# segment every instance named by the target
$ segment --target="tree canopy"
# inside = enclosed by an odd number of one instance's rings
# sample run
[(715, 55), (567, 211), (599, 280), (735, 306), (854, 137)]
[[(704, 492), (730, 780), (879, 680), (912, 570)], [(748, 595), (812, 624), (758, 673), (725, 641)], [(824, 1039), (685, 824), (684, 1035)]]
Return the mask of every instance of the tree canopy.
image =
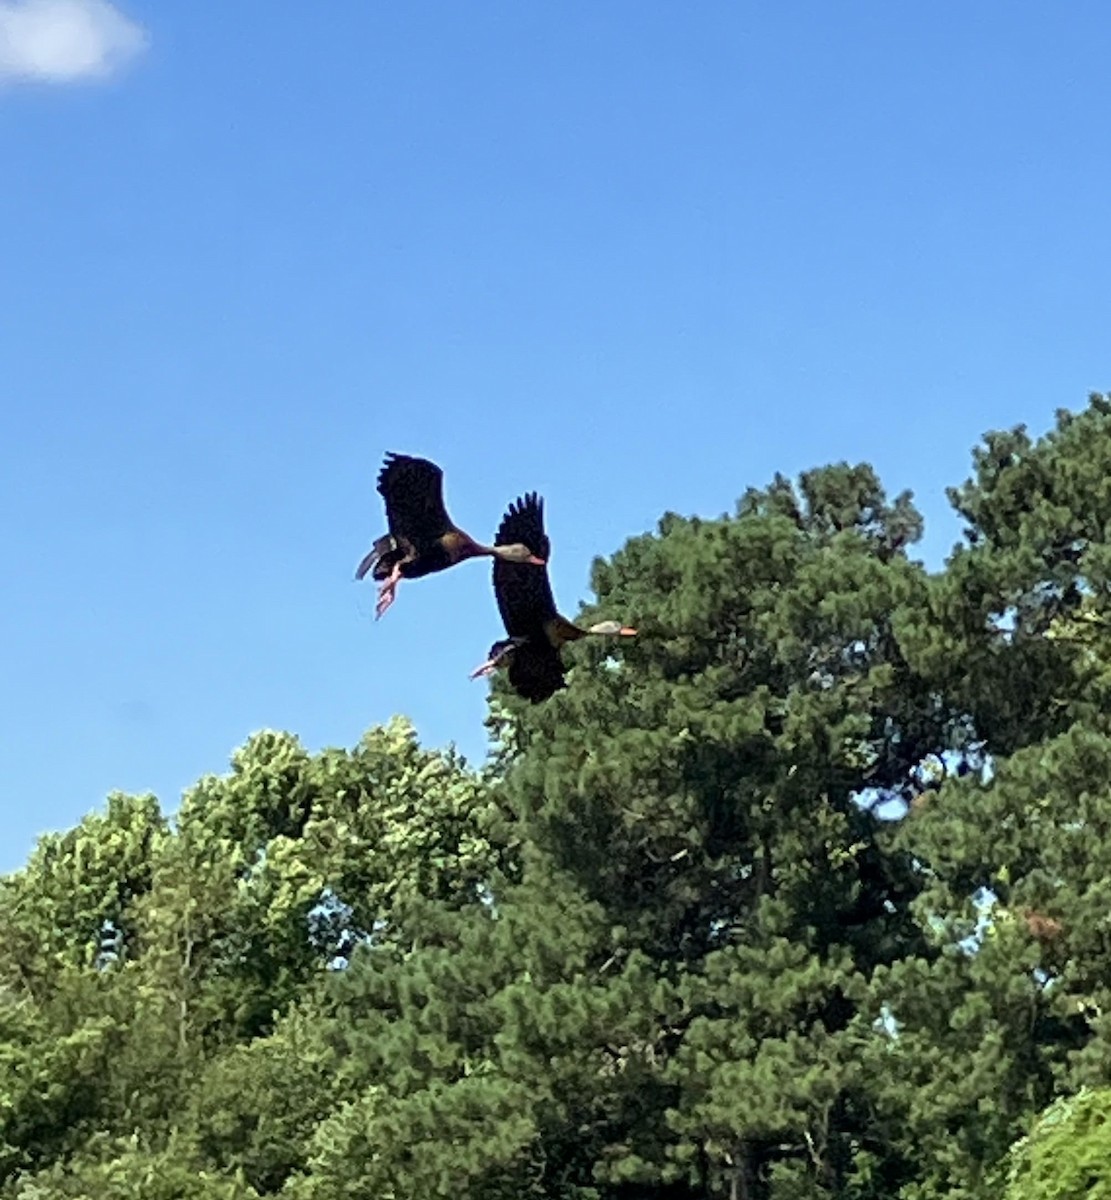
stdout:
[(495, 681), (488, 720), (494, 752), (485, 769), (422, 747), (403, 718), (369, 732), (355, 749), (310, 753), (289, 733), (259, 732), (234, 754), (229, 773), (200, 780), (170, 819), (154, 797), (115, 795), (71, 831), (42, 838), (25, 867), (0, 882), (0, 1198), (411, 1200), (758, 1200), (1111, 1196), (1111, 937), (1111, 398), (1096, 396), (1037, 441), (1020, 429), (986, 435), (968, 480), (949, 492), (965, 534), (938, 572), (912, 557), (923, 523), (907, 492), (891, 499), (869, 465), (836, 464), (746, 491), (731, 514), (710, 520), (672, 515), (593, 566), (591, 620), (619, 613), (641, 631), (619, 647), (589, 638), (567, 650), (571, 686), (543, 705), (527, 705)]

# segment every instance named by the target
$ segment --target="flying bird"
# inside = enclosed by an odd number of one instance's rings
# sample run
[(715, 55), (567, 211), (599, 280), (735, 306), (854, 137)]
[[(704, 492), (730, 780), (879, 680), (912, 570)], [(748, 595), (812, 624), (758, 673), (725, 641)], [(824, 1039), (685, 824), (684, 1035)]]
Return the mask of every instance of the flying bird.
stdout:
[[(634, 636), (637, 631), (616, 621), (604, 621), (583, 630), (557, 612), (547, 570), (525, 569), (516, 563), (499, 557), (493, 565), (493, 581), (497, 602), (508, 636), (491, 646), (487, 661), (471, 673), (471, 679), (487, 675), (508, 663), (508, 679), (516, 693), (537, 704), (565, 686), (565, 669), (560, 651), (564, 643), (592, 635)], [(511, 503), (495, 537), (495, 546), (523, 544), (539, 561), (548, 562), (550, 543), (544, 530), (543, 501), (533, 492)]]
[(520, 542), (489, 546), (477, 542), (452, 522), (443, 503), (442, 469), (426, 459), (390, 453), (386, 457), (377, 481), (377, 489), (384, 499), (389, 533), (375, 540), (372, 548), (358, 565), (355, 578), (361, 581), (369, 572), (380, 585), (376, 607), (376, 618), (380, 618), (394, 601), (396, 590), (402, 579), (415, 579), (444, 570), (472, 557), (491, 556), (505, 563), (543, 567), (545, 561)]

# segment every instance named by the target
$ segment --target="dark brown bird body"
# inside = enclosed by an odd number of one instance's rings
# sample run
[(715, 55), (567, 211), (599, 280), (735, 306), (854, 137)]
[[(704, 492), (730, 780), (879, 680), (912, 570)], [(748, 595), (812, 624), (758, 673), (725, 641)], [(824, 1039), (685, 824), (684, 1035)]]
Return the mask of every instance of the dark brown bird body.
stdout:
[(356, 571), (356, 578), (361, 579), (369, 572), (375, 580), (386, 580), (396, 568), (403, 578), (417, 578), (451, 566), (464, 556), (464, 546), (474, 541), (456, 527), (449, 517), (443, 502), (442, 470), (431, 461), (391, 453), (387, 456), (378, 476), (377, 489), (385, 502), (389, 533), (377, 540)]
[[(636, 632), (611, 621), (587, 630), (578, 627), (557, 611), (547, 569), (525, 568), (516, 563), (494, 560), (493, 581), (497, 603), (508, 637), (492, 645), (487, 662), (473, 674), (482, 674), (508, 662), (508, 678), (511, 686), (524, 698), (538, 704), (566, 686), (566, 671), (559, 649), (565, 644), (593, 633), (609, 632), (630, 635)], [(521, 543), (546, 564), (551, 545), (544, 529), (543, 500), (532, 492), (510, 505), (495, 536), (495, 545)]]
[(472, 557), (500, 555), (527, 564), (532, 559), (523, 546), (488, 547), (477, 542), (452, 522), (443, 501), (443, 474), (440, 468), (429, 460), (391, 453), (386, 456), (378, 477), (377, 490), (384, 499), (389, 533), (376, 540), (356, 570), (356, 579), (362, 580), (368, 573), (381, 584), (377, 613), (380, 617), (392, 601), (397, 585), (402, 579), (416, 579), (442, 571)]

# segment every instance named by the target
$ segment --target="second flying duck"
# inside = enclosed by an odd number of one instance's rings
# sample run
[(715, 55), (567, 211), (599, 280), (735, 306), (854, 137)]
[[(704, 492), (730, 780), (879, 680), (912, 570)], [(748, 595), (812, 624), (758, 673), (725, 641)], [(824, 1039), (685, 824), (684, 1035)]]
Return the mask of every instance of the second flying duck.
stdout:
[[(557, 611), (547, 569), (520, 566), (517, 562), (497, 554), (493, 569), (493, 581), (497, 602), (508, 637), (492, 645), (487, 661), (471, 673), (471, 678), (487, 675), (507, 664), (509, 682), (518, 694), (536, 704), (565, 686), (565, 668), (559, 651), (564, 643), (592, 635), (634, 636), (637, 631), (616, 621), (604, 621), (583, 629), (568, 620)], [(543, 500), (532, 492), (510, 505), (495, 536), (495, 547), (525, 545), (533, 557), (525, 561), (546, 563), (551, 549), (544, 529)]]

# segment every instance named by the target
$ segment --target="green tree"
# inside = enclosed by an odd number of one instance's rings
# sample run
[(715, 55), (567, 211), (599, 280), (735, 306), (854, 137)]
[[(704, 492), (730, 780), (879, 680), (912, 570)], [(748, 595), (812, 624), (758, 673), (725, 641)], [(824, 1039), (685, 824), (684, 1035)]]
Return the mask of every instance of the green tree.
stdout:
[(1089, 637), (1111, 620), (1107, 607), (1111, 577), (1111, 547), (1106, 540), (1111, 501), (1111, 398), (1093, 394), (1081, 414), (1058, 411), (1055, 429), (1035, 443), (1023, 427), (988, 434), (974, 454), (975, 475), (948, 495), (965, 522), (966, 544), (958, 547), (934, 587), (935, 620), (928, 625), (919, 665), (965, 708), (979, 738), (998, 756), (1064, 731), (1076, 719), (1101, 723), (1109, 700), (1106, 660), (1093, 660), (1075, 626), (1086, 621)]
[(528, 817), (532, 836), (651, 961), (656, 979), (675, 993), (678, 1007), (658, 1031), (657, 1072), (668, 1094), (662, 1134), (646, 1154), (608, 1161), (608, 1176), (734, 1196), (831, 1194), (859, 1179), (872, 1123), (855, 1065), (861, 1040), (875, 1037), (866, 992), (875, 967), (922, 945), (908, 907), (919, 885), (909, 860), (889, 847), (889, 830), (869, 806), (910, 799), (921, 759), (952, 744), (956, 717), (909, 665), (901, 641), (926, 612), (927, 576), (905, 553), (922, 526), (906, 495), (889, 504), (870, 468), (841, 466), (806, 474), (797, 490), (783, 479), (743, 497), (735, 517), (712, 522), (665, 517), (657, 536), (639, 537), (594, 571), (599, 608), (622, 613), (646, 632), (617, 663), (600, 647), (582, 646), (575, 688), (536, 715), (519, 709), (521, 754), (510, 771), (509, 788)]
[[(309, 1004), (329, 972), (366, 940), (403, 946), (412, 938), (407, 908), (426, 895), (448, 908), (479, 904), (487, 876), (513, 852), (490, 838), (485, 785), (453, 756), (420, 750), (411, 726), (398, 721), (369, 733), (355, 750), (309, 754), (289, 735), (259, 733), (235, 754), (229, 776), (204, 778), (186, 797), (172, 827), (151, 798), (111, 797), (106, 814), (88, 818), (69, 835), (44, 837), (27, 867), (0, 882), (0, 909), (11, 935), (0, 948), (0, 1179), (57, 1169), (60, 1180), (89, 1136), (139, 1137), (156, 1157), (176, 1131), (191, 1135), (191, 1153), (217, 1170), (221, 1148), (265, 1188), (273, 1187), (299, 1162), (297, 1138), (332, 1101), (326, 1075), (310, 1073), (300, 1094), (288, 1086), (313, 1061), (282, 1014)], [(228, 1097), (237, 1081), (257, 1092), (221, 1123), (198, 1086)], [(251, 1129), (243, 1126), (253, 1098), (264, 1102)]]
[[(573, 687), (542, 708), (521, 705), (499, 688), (493, 722), (502, 749), (498, 809), (526, 840), (520, 882), (501, 881), (489, 909), (425, 912), (420, 949), (394, 961), (378, 950), (359, 956), (335, 986), (355, 1101), (320, 1128), (333, 1149), (317, 1152), (299, 1186), (315, 1194), (590, 1197), (732, 1195), (891, 1194), (880, 1147), (873, 1147), (868, 1085), (857, 1065), (861, 1043), (878, 1040), (868, 985), (876, 967), (926, 946), (910, 909), (919, 878), (871, 806), (910, 800), (921, 760), (950, 746), (958, 720), (907, 663), (900, 640), (927, 610), (927, 578), (905, 555), (921, 524), (905, 495), (890, 505), (870, 469), (840, 466), (747, 494), (733, 519), (688, 521), (672, 516), (594, 570), (598, 605), (634, 621), (645, 633), (617, 660), (608, 647), (577, 646)], [(461, 1132), (450, 1149), (419, 1133), (469, 1112), (491, 1151), (476, 1155)], [(422, 1142), (419, 1167), (406, 1147)]]
[(307, 1162), (318, 1124), (352, 1096), (340, 1078), (343, 1067), (329, 1013), (316, 990), (307, 993), (284, 1015), (271, 1035), (230, 1047), (206, 1061), (184, 1110), (177, 1113), (184, 1139), (198, 1161), (213, 1171), (225, 1170), (231, 1163), (260, 1195), (277, 1193), (292, 1173)]
[(1111, 1089), (1104, 1088), (1092, 1091), (1086, 1090), (1057, 1101), (1039, 1117), (1030, 1134), (1015, 1145), (1006, 1166), (1004, 1200), (1107, 1200), (1111, 1195), (1111, 1141), (1108, 1137), (1108, 1124), (1111, 1119)]
[(918, 1180), (909, 1197), (995, 1195), (994, 1169), (1029, 1120), (1059, 1092), (1108, 1079), (1107, 1027), (1104, 1018), (1109, 976), (1105, 942), (1107, 831), (1111, 826), (1111, 759), (1107, 716), (1108, 648), (1104, 626), (1109, 585), (1106, 530), (1111, 527), (1111, 402), (1096, 395), (1081, 414), (1058, 413), (1055, 429), (1035, 443), (1022, 429), (988, 435), (975, 457), (976, 475), (950, 494), (967, 523), (966, 541), (931, 585), (931, 620), (908, 652), (917, 669), (964, 710), (972, 770), (923, 795), (897, 841), (916, 861), (923, 890), (914, 908), (939, 957), (928, 963), (911, 959), (895, 964), (877, 981), (900, 1029), (890, 1048), (884, 1107), (900, 1116), (893, 1128), (904, 1155), (919, 1158)]
[(211, 1173), (199, 1168), (173, 1148), (159, 1152), (145, 1150), (137, 1137), (116, 1140), (94, 1137), (83, 1153), (66, 1163), (60, 1163), (37, 1173), (20, 1177), (3, 1190), (6, 1200), (109, 1200), (257, 1200), (257, 1194), (239, 1178)]
[(932, 575), (908, 556), (922, 526), (908, 494), (890, 501), (870, 467), (839, 464), (746, 492), (733, 515), (709, 521), (670, 515), (594, 568), (590, 619), (620, 615), (642, 631), (620, 647), (589, 638), (568, 649), (572, 686), (541, 707), (523, 704), (497, 681), (490, 710), (495, 762), (478, 774), (452, 755), (423, 750), (404, 720), (370, 732), (354, 750), (310, 753), (290, 734), (260, 732), (235, 753), (229, 774), (202, 778), (170, 822), (152, 798), (118, 796), (67, 834), (43, 839), (25, 868), (0, 885), (0, 1196), (353, 1199), (728, 1200), (978, 1200), (1075, 1193), (1104, 1186), (1101, 1133), (1111, 1069), (1107, 862), (1111, 860), (1111, 551), (1111, 400), (1097, 396), (1038, 441), (1021, 430), (989, 434), (974, 456), (974, 476), (951, 494), (967, 530), (944, 569)]

